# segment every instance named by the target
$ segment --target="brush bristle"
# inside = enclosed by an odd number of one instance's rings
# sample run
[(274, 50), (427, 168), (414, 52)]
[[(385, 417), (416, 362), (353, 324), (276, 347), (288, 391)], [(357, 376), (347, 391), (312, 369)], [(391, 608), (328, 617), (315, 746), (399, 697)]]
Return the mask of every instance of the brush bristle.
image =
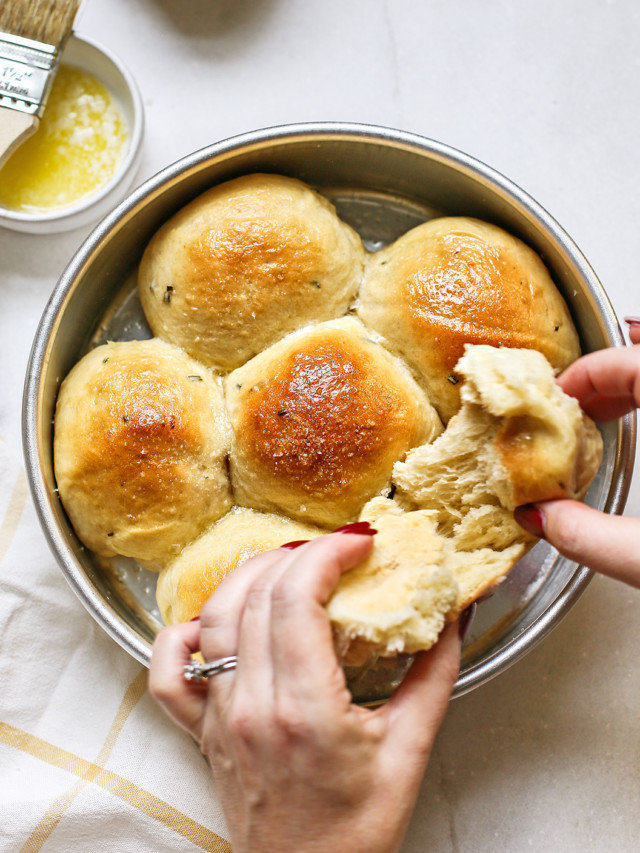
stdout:
[(41, 43), (62, 47), (71, 31), (80, 0), (3, 0), (0, 4), (0, 33), (6, 33), (34, 40)]

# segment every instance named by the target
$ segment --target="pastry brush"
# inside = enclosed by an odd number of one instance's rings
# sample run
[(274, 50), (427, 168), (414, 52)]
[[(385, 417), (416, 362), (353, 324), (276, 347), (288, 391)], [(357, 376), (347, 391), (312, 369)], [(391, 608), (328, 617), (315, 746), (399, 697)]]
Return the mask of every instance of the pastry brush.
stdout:
[(66, 42), (71, 32), (80, 0), (0, 0), (0, 166), (23, 141), (36, 131)]

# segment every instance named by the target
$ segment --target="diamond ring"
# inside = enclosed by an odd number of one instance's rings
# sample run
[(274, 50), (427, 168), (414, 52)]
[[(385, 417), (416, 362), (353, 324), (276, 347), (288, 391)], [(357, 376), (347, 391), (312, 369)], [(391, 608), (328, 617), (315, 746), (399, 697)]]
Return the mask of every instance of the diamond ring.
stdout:
[(195, 661), (185, 666), (183, 671), (185, 679), (189, 682), (199, 682), (227, 670), (235, 669), (238, 661), (237, 656), (232, 655), (209, 662), (201, 663)]

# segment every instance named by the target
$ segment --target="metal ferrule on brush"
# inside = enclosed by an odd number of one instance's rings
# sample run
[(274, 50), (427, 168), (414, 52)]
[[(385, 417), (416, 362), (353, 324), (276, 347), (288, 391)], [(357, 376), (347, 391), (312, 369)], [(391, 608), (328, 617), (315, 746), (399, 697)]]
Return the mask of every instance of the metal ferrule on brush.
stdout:
[(0, 107), (7, 107), (41, 117), (58, 62), (58, 51), (55, 46), (34, 41), (26, 38), (5, 33), (0, 33)]

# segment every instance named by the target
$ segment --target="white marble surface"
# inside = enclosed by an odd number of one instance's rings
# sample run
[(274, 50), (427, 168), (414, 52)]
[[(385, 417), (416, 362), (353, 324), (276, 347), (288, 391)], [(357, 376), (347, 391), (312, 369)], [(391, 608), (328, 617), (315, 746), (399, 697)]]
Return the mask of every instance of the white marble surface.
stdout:
[[(637, 248), (640, 219), (640, 171), (636, 166), (640, 128), (640, 6), (633, 0), (425, 0), (88, 0), (77, 21), (77, 32), (102, 42), (124, 60), (139, 83), (146, 109), (147, 129), (139, 181), (206, 143), (257, 128), (302, 121), (343, 120), (391, 126), (437, 139), (479, 158), (511, 178), (533, 196), (565, 227), (593, 266), (619, 315), (640, 314)], [(438, 740), (406, 842), (406, 850), (452, 851), (637, 851), (640, 837), (640, 660), (640, 593), (598, 577), (562, 624), (534, 652), (490, 683), (454, 701)], [(89, 229), (53, 236), (30, 236), (0, 230), (0, 435), (19, 453), (22, 384), (33, 334), (54, 282)], [(626, 512), (640, 516), (640, 486), (635, 477)]]

